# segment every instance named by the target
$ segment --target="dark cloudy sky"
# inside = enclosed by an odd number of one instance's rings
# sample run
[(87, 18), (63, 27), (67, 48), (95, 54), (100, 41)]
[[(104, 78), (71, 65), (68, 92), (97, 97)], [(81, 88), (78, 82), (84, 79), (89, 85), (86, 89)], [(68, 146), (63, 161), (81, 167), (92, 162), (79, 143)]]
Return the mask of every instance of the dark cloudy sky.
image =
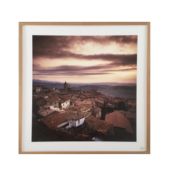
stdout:
[(137, 36), (33, 36), (33, 79), (37, 80), (41, 80), (62, 82), (66, 81), (70, 83), (132, 83), (136, 83), (136, 73), (137, 51)]

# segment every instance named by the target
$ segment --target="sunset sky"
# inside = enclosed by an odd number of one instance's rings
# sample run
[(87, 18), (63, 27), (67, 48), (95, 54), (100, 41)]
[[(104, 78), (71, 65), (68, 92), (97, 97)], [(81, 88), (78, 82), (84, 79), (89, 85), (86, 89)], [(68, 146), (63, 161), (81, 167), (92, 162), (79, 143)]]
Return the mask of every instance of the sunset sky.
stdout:
[(42, 80), (58, 82), (81, 83), (136, 83), (136, 73), (137, 51), (137, 36), (33, 36), (33, 80)]

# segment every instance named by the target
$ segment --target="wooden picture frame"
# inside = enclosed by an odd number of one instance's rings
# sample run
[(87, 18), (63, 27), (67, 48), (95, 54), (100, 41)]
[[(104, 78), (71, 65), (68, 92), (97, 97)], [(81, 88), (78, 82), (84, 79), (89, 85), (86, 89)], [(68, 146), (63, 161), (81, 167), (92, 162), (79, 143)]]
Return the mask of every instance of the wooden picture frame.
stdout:
[[(20, 22), (19, 25), (19, 153), (22, 154), (149, 154), (150, 152), (150, 22)], [(32, 132), (33, 121), (32, 117), (33, 113), (32, 105), (33, 87), (34, 89), (33, 80), (33, 73), (34, 69), (33, 67), (35, 54), (33, 50), (36, 49), (36, 56), (41, 57), (44, 55), (38, 55), (42, 52), (45, 53), (47, 57), (49, 57), (48, 52), (44, 51), (48, 45), (43, 44), (42, 36), (55, 36), (57, 37), (64, 36), (64, 38), (58, 42), (65, 42), (64, 39), (69, 36), (74, 36), (70, 39), (77, 41), (73, 38), (78, 36), (78, 44), (80, 41), (80, 48), (86, 41), (85, 36), (89, 37), (86, 39), (94, 44), (95, 42), (99, 43), (101, 47), (93, 45), (95, 47), (100, 49), (103, 48), (102, 43), (106, 46), (116, 41), (111, 41), (111, 36), (116, 36), (115, 38), (118, 42), (118, 51), (128, 53), (136, 50), (136, 59), (135, 68), (132, 62), (125, 69), (126, 72), (128, 67), (136, 72), (136, 100), (135, 104), (136, 112), (135, 127), (136, 137), (135, 141), (127, 140), (129, 141), (111, 140), (101, 140), (97, 142), (89, 141), (88, 139), (85, 141), (59, 141), (52, 140), (45, 141), (41, 140), (33, 141)], [(82, 58), (87, 48), (92, 48), (88, 45), (84, 50), (84, 53), (80, 49), (80, 53), (72, 53), (71, 56)], [(102, 52), (105, 57), (110, 50), (114, 51), (112, 46), (108, 46), (106, 53)], [(133, 35), (137, 37), (136, 43), (132, 43), (136, 40), (131, 40), (128, 44), (129, 36), (134, 39)], [(83, 57), (88, 61), (92, 52), (88, 52), (91, 54)], [(98, 54), (97, 50), (92, 57), (94, 59), (100, 56), (93, 56)], [(40, 58), (37, 61), (38, 65), (42, 64), (45, 60), (38, 61)], [(63, 57), (68, 57), (70, 53), (66, 51), (67, 56), (63, 55)], [(36, 40), (36, 45), (34, 39), (35, 36), (39, 36)], [(109, 55), (115, 57), (115, 52)], [(41, 74), (41, 79), (46, 75), (46, 74)], [(53, 40), (46, 40), (46, 43), (51, 42)], [(37, 78), (39, 77), (40, 73), (37, 73)], [(123, 63), (122, 68), (127, 64)], [(48, 62), (43, 65), (48, 66)], [(85, 77), (88, 77), (85, 72), (84, 71)], [(117, 54), (121, 56), (125, 54)], [(43, 119), (39, 119), (39, 121), (43, 121)], [(140, 129), (142, 125), (144, 129)], [(97, 64), (104, 64), (102, 62)], [(79, 36), (81, 37), (79, 42)], [(39, 44), (42, 45), (38, 47)], [(125, 46), (125, 48), (120, 48)]]

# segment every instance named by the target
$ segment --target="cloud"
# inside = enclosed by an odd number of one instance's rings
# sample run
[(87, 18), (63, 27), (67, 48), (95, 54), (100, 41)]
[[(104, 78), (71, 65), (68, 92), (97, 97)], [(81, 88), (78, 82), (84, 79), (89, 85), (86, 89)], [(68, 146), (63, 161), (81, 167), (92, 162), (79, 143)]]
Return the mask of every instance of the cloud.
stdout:
[(103, 80), (108, 82), (115, 81), (131, 81), (135, 80), (136, 73), (137, 55), (136, 51), (137, 43), (137, 36), (131, 36), (33, 36), (33, 78), (35, 79), (40, 78), (49, 80), (49, 77), (52, 81), (56, 80), (58, 76), (60, 81), (64, 81), (68, 76), (70, 81), (72, 76), (85, 77), (85, 80), (79, 78), (77, 81), (99, 82)]
[(81, 36), (76, 38), (76, 42), (80, 42), (82, 43), (91, 41), (94, 42), (98, 43), (107, 44), (109, 42), (116, 42), (122, 44), (133, 43), (137, 43), (137, 36), (135, 35), (130, 35), (124, 36), (126, 35), (122, 36), (121, 35), (119, 36)]
[[(111, 65), (118, 66), (123, 65), (127, 66), (132, 65), (136, 65), (137, 60), (137, 56), (136, 54), (124, 55), (107, 54), (90, 55), (71, 54), (68, 54), (66, 58), (67, 59), (71, 60), (70, 61), (74, 60), (71, 58), (75, 58), (73, 59), (77, 60), (79, 59), (79, 61), (85, 60), (89, 61), (92, 60), (90, 61), (97, 60), (102, 60), (106, 62), (110, 62), (111, 63), (105, 65)], [(60, 59), (61, 57), (60, 61), (62, 61), (62, 58), (66, 59), (65, 58), (65, 56), (63, 57), (61, 55)], [(36, 66), (38, 65), (34, 64), (34, 68), (36, 68)], [(39, 63), (35, 61), (34, 63)], [(44, 58), (43, 59), (44, 61)], [(51, 63), (51, 60), (50, 61)]]
[(33, 57), (34, 59), (38, 57), (57, 58), (64, 57), (66, 58), (71, 56), (79, 58), (82, 58), (82, 55), (78, 54), (76, 54), (70, 51), (73, 46), (76, 45), (83, 45), (86, 43), (91, 42), (103, 45), (108, 45), (112, 42), (124, 45), (125, 44), (137, 44), (137, 36), (91, 36), (40, 36), (36, 35), (38, 36), (33, 36)]
[(33, 74), (34, 75), (72, 75), (97, 75), (110, 74), (114, 71), (121, 71), (136, 70), (136, 68), (135, 66), (125, 67), (116, 67), (112, 64), (108, 64), (106, 65), (90, 66), (86, 67), (80, 66), (61, 66), (50, 68), (46, 68), (44, 69), (38, 66), (37, 65), (37, 69), (35, 66), (35, 70)]
[(136, 54), (127, 55), (123, 55), (109, 54), (100, 54), (96, 55), (92, 55), (82, 56), (84, 55), (79, 56), (79, 58), (84, 59), (96, 59), (107, 60), (112, 61), (112, 64), (118, 65), (122, 64), (125, 65), (136, 64), (137, 56)]
[(48, 56), (57, 53), (61, 53), (63, 48), (65, 48), (69, 47), (69, 46), (71, 39), (68, 37), (58, 36), (60, 37), (50, 36), (33, 36), (33, 56), (34, 58), (38, 56)]

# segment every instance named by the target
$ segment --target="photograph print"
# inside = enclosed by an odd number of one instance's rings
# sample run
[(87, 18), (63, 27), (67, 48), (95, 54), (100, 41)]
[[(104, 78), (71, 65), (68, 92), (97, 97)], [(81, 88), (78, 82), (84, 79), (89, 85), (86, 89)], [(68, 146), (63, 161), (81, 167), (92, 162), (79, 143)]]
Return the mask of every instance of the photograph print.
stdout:
[(137, 49), (138, 35), (108, 35), (86, 36), (48, 35), (32, 35), (32, 78), (33, 76), (32, 89), (32, 142), (86, 141), (94, 142), (98, 141), (131, 142), (136, 142), (137, 138), (136, 123), (137, 125), (136, 105), (137, 55)]

